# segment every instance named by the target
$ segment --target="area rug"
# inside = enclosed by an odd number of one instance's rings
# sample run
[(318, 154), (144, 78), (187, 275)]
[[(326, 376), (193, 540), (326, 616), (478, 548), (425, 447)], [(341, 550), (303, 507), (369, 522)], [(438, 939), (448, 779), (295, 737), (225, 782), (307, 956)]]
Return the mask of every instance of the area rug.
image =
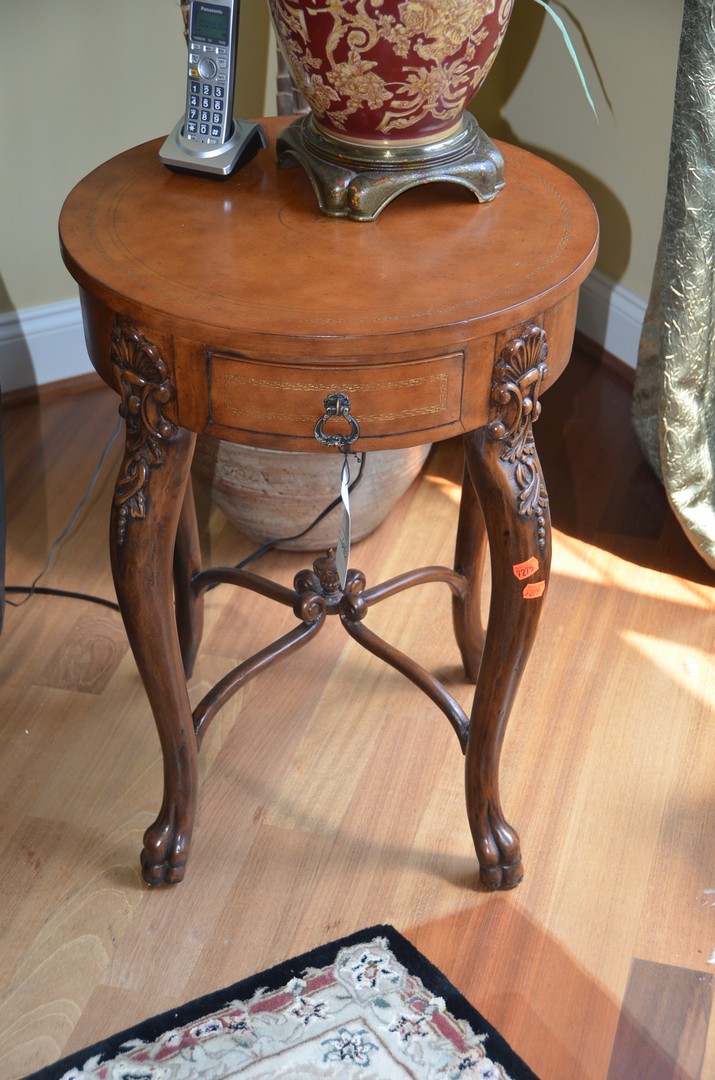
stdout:
[(535, 1075), (488, 1022), (415, 947), (390, 926), (375, 926), (324, 946), (129, 1029), (33, 1074), (25, 1080), (206, 1080), (239, 1077), (243, 1080), (405, 1080), (536, 1080)]

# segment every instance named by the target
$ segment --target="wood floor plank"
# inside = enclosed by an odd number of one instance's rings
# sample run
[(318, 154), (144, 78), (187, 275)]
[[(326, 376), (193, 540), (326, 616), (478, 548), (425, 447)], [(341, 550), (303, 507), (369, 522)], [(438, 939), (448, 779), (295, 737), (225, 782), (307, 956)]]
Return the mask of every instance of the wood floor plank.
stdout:
[(706, 1043), (712, 1008), (712, 979), (705, 980), (698, 972), (674, 966), (636, 959), (633, 963), (615, 1039), (607, 1080), (630, 1080), (633, 1076), (652, 1077), (658, 1080), (696, 1080), (701, 1077)]
[[(680, 686), (677, 695), (664, 693), (664, 704), (681, 736), (674, 744), (671, 783), (662, 805), (659, 841), (651, 872), (635, 949), (636, 955), (644, 959), (677, 965), (712, 974), (715, 963), (715, 807), (713, 801), (712, 763), (715, 759), (715, 708), (680, 685), (680, 680), (671, 679), (670, 687)], [(680, 723), (683, 701), (689, 699), (690, 722), (684, 732)], [(706, 692), (712, 693), (715, 681), (710, 681)]]
[(85, 693), (100, 695), (129, 649), (120, 619), (115, 612), (100, 607), (92, 608), (86, 606), (73, 620), (69, 619), (65, 625), (65, 637), (51, 654), (43, 670), (38, 676), (35, 684)]

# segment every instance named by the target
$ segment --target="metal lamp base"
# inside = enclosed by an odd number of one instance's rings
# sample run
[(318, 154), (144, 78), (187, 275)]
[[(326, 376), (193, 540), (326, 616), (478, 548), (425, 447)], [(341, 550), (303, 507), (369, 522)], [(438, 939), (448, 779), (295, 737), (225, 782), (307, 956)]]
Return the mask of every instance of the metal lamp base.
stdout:
[(327, 216), (344, 217), (359, 221), (373, 221), (390, 201), (410, 188), (432, 182), (453, 182), (468, 188), (480, 202), (492, 200), (504, 184), (502, 155), (470, 114), (465, 113), (459, 130), (439, 142), (403, 147), (352, 144), (332, 138), (318, 128), (309, 114), (290, 124), (277, 141), (278, 164), (285, 166), (298, 163), (305, 169), (317, 196), (320, 208)]

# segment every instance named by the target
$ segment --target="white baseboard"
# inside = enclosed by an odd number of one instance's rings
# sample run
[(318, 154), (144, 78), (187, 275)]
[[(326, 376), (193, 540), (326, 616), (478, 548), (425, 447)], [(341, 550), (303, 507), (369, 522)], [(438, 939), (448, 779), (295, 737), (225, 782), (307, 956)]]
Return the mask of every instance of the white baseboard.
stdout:
[[(86, 349), (79, 300), (72, 300), (0, 315), (0, 387), (7, 392), (70, 378), (91, 372), (92, 368)], [(582, 287), (577, 322), (579, 331), (630, 367), (635, 368), (642, 325), (647, 302), (623, 286), (614, 283), (598, 271), (593, 271)]]
[(583, 284), (580, 295), (577, 322), (578, 330), (605, 350), (631, 368), (636, 369), (640, 338), (648, 302), (624, 286), (613, 282), (598, 270), (594, 270)]
[(93, 370), (86, 348), (79, 300), (72, 300), (0, 315), (0, 385), (4, 392), (45, 384), (85, 374)]

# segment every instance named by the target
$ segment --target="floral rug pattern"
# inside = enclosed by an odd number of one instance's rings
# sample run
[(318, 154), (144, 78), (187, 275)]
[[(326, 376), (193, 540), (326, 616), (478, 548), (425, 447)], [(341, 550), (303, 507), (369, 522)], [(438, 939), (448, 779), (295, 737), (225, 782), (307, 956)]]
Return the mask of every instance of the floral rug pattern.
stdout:
[[(408, 1080), (529, 1080), (534, 1076), (503, 1039), (416, 950), (390, 927), (376, 927), (288, 963), (306, 963), (281, 985), (274, 976), (286, 973), (286, 964), (224, 991), (222, 1004), (179, 1024), (171, 1024), (184, 1010), (158, 1017), (135, 1030), (80, 1053), (33, 1076), (41, 1080), (187, 1080), (240, 1077), (244, 1080), (329, 1080)], [(429, 968), (441, 985), (429, 987), (394, 954), (407, 951)], [(470, 1019), (455, 1017), (441, 991), (445, 990), (471, 1013)], [(225, 996), (246, 989), (252, 990), (248, 996)]]

